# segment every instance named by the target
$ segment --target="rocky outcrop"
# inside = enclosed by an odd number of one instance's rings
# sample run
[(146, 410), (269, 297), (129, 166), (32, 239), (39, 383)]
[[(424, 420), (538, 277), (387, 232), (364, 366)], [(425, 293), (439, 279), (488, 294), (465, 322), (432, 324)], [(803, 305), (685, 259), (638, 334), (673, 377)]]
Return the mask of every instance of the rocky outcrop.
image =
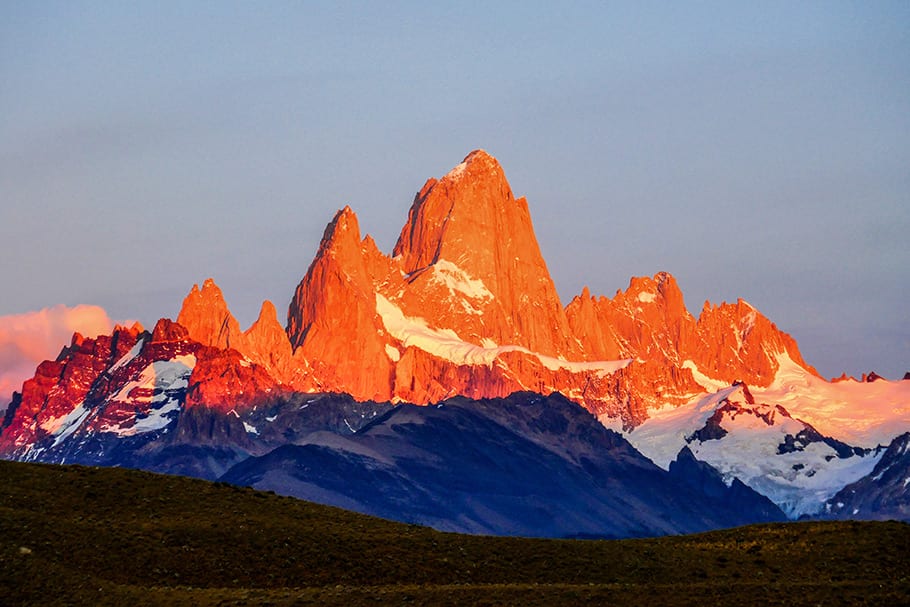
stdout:
[(587, 289), (567, 305), (567, 313), (572, 329), (591, 356), (606, 358), (634, 358), (644, 360), (659, 360), (679, 367), (697, 338), (695, 320), (686, 309), (681, 292), (674, 278), (666, 272), (660, 272), (652, 278), (644, 277), (632, 278), (626, 292), (618, 291), (612, 299), (591, 297)]
[(292, 357), (293, 353), (287, 334), (277, 319), (277, 312), (273, 304), (267, 300), (263, 302), (258, 319), (246, 331), (242, 331), (238, 322), (231, 313), (220, 289), (211, 278), (204, 280), (202, 288), (195, 284), (184, 300), (176, 323), (186, 329), (188, 337), (204, 345), (219, 349), (235, 349), (248, 361), (258, 363), (280, 383), (292, 381), (295, 374), (295, 365)]
[(262, 305), (257, 319), (244, 333), (244, 347), (242, 351), (249, 359), (262, 367), (280, 382), (292, 382), (295, 374), (295, 362), (293, 358), (293, 352), (290, 341), (284, 328), (278, 321), (277, 310), (270, 300), (265, 300)]
[(196, 354), (196, 363), (189, 378), (185, 402), (186, 409), (200, 407), (217, 410), (223, 413), (232, 411), (239, 412), (268, 402), (277, 388), (277, 382), (264, 368), (247, 360), (236, 350), (221, 350), (214, 348), (200, 348)]
[(245, 340), (238, 322), (230, 312), (221, 291), (212, 278), (205, 280), (201, 289), (196, 283), (184, 300), (176, 321), (180, 325), (187, 329), (189, 336), (202, 344), (222, 349), (233, 348), (240, 350), (245, 349)]
[(771, 382), (777, 367), (776, 353), (786, 353), (798, 364), (804, 364), (795, 343), (746, 303), (706, 307), (698, 320), (688, 312), (676, 281), (668, 272), (631, 280), (629, 288), (612, 299), (592, 297), (587, 290), (563, 309), (537, 244), (526, 200), (515, 198), (498, 162), (479, 149), (439, 180), (430, 179), (417, 194), (391, 258), (381, 253), (369, 236), (362, 238), (355, 213), (345, 206), (327, 228), (315, 259), (298, 287), (289, 308), (287, 330), (294, 353), (295, 376), (289, 382), (300, 389), (344, 391), (362, 399), (394, 399), (427, 404), (457, 394), (479, 397), (503, 396), (516, 390), (559, 391), (601, 416), (620, 416), (629, 428), (646, 418), (650, 407), (680, 402), (705, 389), (693, 378), (693, 368), (723, 383), (743, 379), (763, 386)]
[[(391, 257), (382, 254), (369, 236), (362, 237), (356, 215), (348, 206), (339, 211), (327, 227), (316, 257), (298, 286), (288, 310), (287, 335), (294, 352), (269, 359), (235, 339), (239, 350), (296, 389), (347, 392), (358, 398), (430, 403), (458, 394), (477, 398), (503, 396), (518, 390), (561, 392), (600, 416), (621, 417), (626, 428), (646, 420), (650, 407), (681, 403), (707, 388), (694, 380), (693, 369), (722, 383), (743, 380), (762, 386), (773, 381), (780, 352), (805, 367), (794, 341), (746, 303), (707, 305), (698, 320), (689, 313), (676, 280), (668, 273), (632, 279), (628, 289), (610, 298), (592, 296), (587, 289), (563, 308), (538, 246), (526, 199), (515, 197), (496, 158), (477, 149), (442, 178), (428, 180), (414, 200)], [(200, 337), (205, 344), (217, 343), (209, 335), (235, 332), (224, 306), (211, 304), (220, 319)]]
[(593, 377), (604, 372), (600, 366), (577, 372), (569, 362), (590, 361), (570, 328), (535, 238), (526, 200), (515, 199), (497, 161), (484, 151), (474, 152), (440, 180), (430, 179), (416, 197), (391, 258), (381, 254), (370, 237), (361, 238), (356, 215), (346, 206), (328, 225), (317, 255), (297, 289), (288, 311), (288, 332), (300, 372), (293, 385), (304, 389), (343, 391), (362, 399), (393, 399), (427, 404), (457, 394), (476, 396), (503, 396), (518, 390), (535, 389), (546, 393), (573, 390), (580, 395)]
[(795, 341), (791, 336), (779, 330), (773, 323), (744, 300), (740, 299), (734, 304), (723, 303), (715, 307), (706, 301), (697, 323), (698, 338), (695, 349), (687, 355), (697, 364), (700, 371), (713, 378), (728, 382), (740, 380), (752, 385), (764, 387), (770, 385), (775, 377), (779, 367), (777, 354), (785, 354), (794, 362), (818, 377), (818, 372), (804, 361)]

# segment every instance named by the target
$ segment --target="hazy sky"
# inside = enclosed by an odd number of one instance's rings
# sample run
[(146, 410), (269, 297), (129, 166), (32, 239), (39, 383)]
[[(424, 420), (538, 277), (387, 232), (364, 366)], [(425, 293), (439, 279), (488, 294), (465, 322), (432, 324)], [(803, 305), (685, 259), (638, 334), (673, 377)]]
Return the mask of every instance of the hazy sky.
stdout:
[(391, 250), (416, 191), (428, 177), (442, 175), (476, 147), (499, 158), (516, 194), (528, 197), (538, 237), (564, 304), (587, 283), (593, 292), (611, 296), (635, 275), (673, 272), (696, 316), (705, 302), (748, 300), (799, 341), (805, 358), (826, 376), (875, 370), (894, 379), (910, 369), (910, 2), (589, 2), (320, 3), (312, 2), (5, 2), (0, 10), (0, 316), (62, 304), (97, 304), (117, 319), (138, 319), (149, 327), (161, 316), (175, 317), (191, 284), (214, 276), (244, 327), (253, 320), (264, 297), (284, 311), (335, 210), (349, 203), (386, 253)]

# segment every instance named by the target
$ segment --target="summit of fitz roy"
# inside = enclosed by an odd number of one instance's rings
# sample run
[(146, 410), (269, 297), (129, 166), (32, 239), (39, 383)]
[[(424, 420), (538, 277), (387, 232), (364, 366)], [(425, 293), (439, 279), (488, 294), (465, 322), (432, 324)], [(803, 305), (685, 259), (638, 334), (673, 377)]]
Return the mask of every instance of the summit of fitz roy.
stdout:
[(313, 261), (294, 290), (284, 320), (268, 300), (249, 329), (242, 329), (213, 279), (191, 287), (175, 320), (162, 317), (150, 331), (137, 324), (92, 339), (76, 334), (55, 360), (42, 362), (14, 396), (0, 427), (0, 457), (13, 460), (129, 467), (222, 480), (444, 530), (552, 537), (625, 537), (694, 532), (749, 523), (802, 518), (910, 518), (910, 381), (878, 378), (824, 380), (803, 357), (795, 340), (747, 302), (705, 304), (696, 317), (686, 308), (681, 288), (669, 272), (634, 278), (612, 297), (592, 295), (588, 289), (562, 304), (536, 241), (528, 201), (515, 197), (496, 158), (477, 149), (440, 179), (430, 178), (416, 194), (392, 253), (382, 252), (346, 206), (328, 224)]

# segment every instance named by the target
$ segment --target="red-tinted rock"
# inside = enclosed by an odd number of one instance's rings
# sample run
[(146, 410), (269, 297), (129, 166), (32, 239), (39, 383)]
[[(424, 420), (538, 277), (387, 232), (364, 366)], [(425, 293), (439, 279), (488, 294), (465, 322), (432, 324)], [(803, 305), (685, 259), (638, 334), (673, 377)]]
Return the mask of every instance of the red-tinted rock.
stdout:
[(391, 365), (386, 352), (383, 326), (376, 313), (376, 283), (390, 273), (387, 261), (370, 238), (361, 239), (357, 219), (350, 207), (344, 207), (326, 228), (318, 253), (296, 291), (288, 311), (288, 334), (296, 356), (303, 357), (309, 368), (305, 375), (296, 379), (295, 384), (314, 390), (346, 392), (359, 399), (390, 399)]
[[(767, 386), (772, 382), (778, 369), (778, 354), (785, 354), (796, 363), (815, 374), (815, 370), (803, 361), (795, 341), (745, 301), (714, 306), (707, 301), (697, 321), (686, 309), (680, 289), (672, 276), (662, 272), (651, 278), (633, 278), (626, 292), (617, 292), (613, 299), (591, 297), (585, 292), (567, 305), (567, 314), (573, 330), (588, 352), (600, 357), (618, 357), (657, 362), (664, 366), (680, 369), (689, 361), (702, 373), (716, 380), (728, 383), (741, 380), (757, 386)], [(681, 394), (692, 388), (691, 374), (683, 373), (676, 376), (683, 383), (672, 386)]]
[(387, 291), (386, 295), (397, 303), (406, 314), (424, 318), (434, 327), (454, 330), (462, 339), (478, 344), (487, 339), (501, 345), (518, 345), (546, 355), (579, 358), (583, 352), (571, 337), (566, 317), (536, 240), (527, 203), (524, 198), (515, 199), (498, 161), (484, 151), (476, 150), (439, 181), (430, 180), (416, 197), (393, 253), (407, 279), (407, 285), (400, 297)]
[(793, 361), (813, 374), (818, 375), (814, 368), (805, 363), (794, 339), (785, 333), (748, 303), (740, 299), (736, 304), (723, 303), (717, 307), (706, 303), (698, 320), (697, 328), (700, 339), (697, 347), (689, 353), (690, 359), (696, 362), (700, 371), (711, 377), (731, 383), (737, 379), (758, 387), (768, 386), (773, 381), (779, 366), (777, 354), (786, 354)]
[(201, 289), (195, 284), (184, 300), (176, 322), (186, 328), (191, 338), (205, 345), (223, 349), (228, 348), (243, 349), (244, 343), (243, 335), (237, 321), (230, 312), (220, 289), (212, 278), (205, 280)]
[(278, 320), (276, 308), (270, 301), (266, 300), (262, 305), (258, 318), (244, 334), (244, 349), (240, 351), (280, 381), (286, 381), (293, 376), (294, 364), (292, 347), (286, 332)]
[(189, 340), (189, 332), (184, 326), (171, 320), (166, 318), (161, 318), (156, 324), (152, 332), (151, 341), (155, 343), (177, 342)]
[(75, 409), (85, 402), (91, 389), (107, 370), (130, 351), (139, 339), (138, 326), (128, 329), (118, 326), (110, 336), (100, 336), (94, 339), (87, 339), (76, 333), (69, 347), (65, 347), (56, 361), (45, 361), (38, 366), (35, 376), (24, 383), (21, 398), (7, 414), (7, 422), (0, 435), (0, 452), (12, 455), (19, 454), (37, 441), (53, 435)]
[(189, 380), (185, 404), (186, 408), (205, 407), (227, 413), (231, 411), (240, 412), (270, 399), (278, 384), (265, 369), (254, 363), (250, 363), (237, 350), (205, 347), (199, 349), (196, 354), (196, 363)]

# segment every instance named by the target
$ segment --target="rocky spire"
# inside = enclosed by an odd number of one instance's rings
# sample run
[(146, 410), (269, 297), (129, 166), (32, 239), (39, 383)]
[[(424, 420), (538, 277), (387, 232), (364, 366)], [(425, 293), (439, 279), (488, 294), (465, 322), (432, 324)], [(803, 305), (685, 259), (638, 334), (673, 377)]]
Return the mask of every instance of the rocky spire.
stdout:
[(263, 367), (281, 381), (287, 381), (292, 375), (292, 348), (286, 332), (278, 320), (276, 308), (270, 300), (264, 300), (262, 304), (258, 318), (243, 335), (246, 349), (245, 353), (250, 359)]
[[(412, 284), (412, 291), (427, 291), (433, 282), (446, 284), (452, 298), (466, 300), (423, 316), (438, 327), (451, 329), (464, 338), (486, 339), (503, 344), (515, 344), (549, 355), (580, 356), (577, 345), (568, 338), (569, 330), (560, 301), (537, 242), (526, 199), (516, 199), (497, 160), (483, 150), (476, 150), (439, 180), (429, 180), (416, 197), (394, 250), (394, 255)], [(448, 310), (464, 310), (464, 314), (449, 314)]]
[(243, 349), (243, 336), (239, 324), (229, 310), (221, 291), (212, 278), (207, 278), (200, 289), (196, 283), (184, 300), (176, 322), (187, 329), (191, 338), (203, 344), (220, 348), (228, 348)]
[(389, 388), (390, 362), (385, 352), (382, 326), (376, 314), (376, 274), (388, 275), (390, 271), (388, 259), (379, 252), (370, 237), (361, 240), (357, 217), (347, 205), (337, 213), (326, 229), (315, 259), (297, 288), (289, 308), (287, 332), (291, 343), (311, 365), (314, 380), (310, 388), (347, 392), (358, 398), (390, 398)]

